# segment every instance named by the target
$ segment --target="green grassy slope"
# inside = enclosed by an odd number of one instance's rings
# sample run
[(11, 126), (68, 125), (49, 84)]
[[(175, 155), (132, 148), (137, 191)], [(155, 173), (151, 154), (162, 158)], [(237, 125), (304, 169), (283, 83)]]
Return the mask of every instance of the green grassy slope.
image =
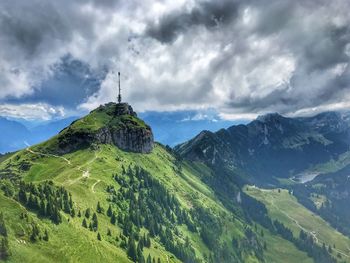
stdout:
[(297, 202), (296, 198), (286, 190), (282, 190), (272, 189), (273, 190), (262, 189), (255, 187), (249, 186), (245, 188), (245, 192), (265, 204), (268, 210), (269, 216), (273, 219), (277, 219), (290, 229), (296, 237), (299, 235), (301, 229), (313, 236), (315, 241), (320, 245), (324, 243), (328, 246), (333, 247), (333, 255), (339, 258), (338, 254), (341, 255), (342, 260), (350, 263), (350, 239), (338, 232), (320, 217), (309, 210)]
[(330, 173), (338, 171), (347, 166), (350, 164), (350, 152), (346, 152), (340, 155), (339, 155), (337, 159), (331, 159), (330, 161), (316, 165), (308, 170), (307, 172), (319, 173), (320, 174)]
[[(200, 164), (194, 165), (186, 162), (182, 163), (182, 172), (178, 173), (175, 158), (161, 146), (157, 145), (151, 154), (126, 153), (111, 145), (102, 145), (96, 150), (87, 149), (78, 151), (62, 156), (55, 156), (40, 151), (43, 145), (18, 152), (0, 164), (0, 170), (5, 170), (22, 177), (24, 181), (36, 183), (51, 180), (58, 186), (62, 185), (72, 194), (76, 211), (88, 208), (95, 212), (97, 201), (101, 202), (102, 207), (108, 208), (106, 186), (116, 184), (115, 180), (111, 176), (115, 173), (121, 173), (122, 167), (139, 166), (147, 170), (156, 178), (173, 194), (177, 197), (182, 207), (190, 210), (193, 206), (207, 208), (212, 214), (221, 218), (224, 228), (221, 240), (226, 243), (230, 250), (236, 251), (231, 242), (233, 237), (239, 239), (244, 237), (244, 228), (247, 224), (241, 219), (233, 216), (216, 198), (211, 189), (199, 179), (204, 176), (209, 176), (210, 172), (206, 166)], [(115, 245), (114, 237), (120, 235), (121, 229), (110, 224), (108, 216), (99, 214), (99, 231), (102, 236), (102, 241), (97, 241), (96, 232), (89, 231), (81, 226), (82, 218), (77, 217), (73, 218), (64, 214), (63, 223), (56, 225), (47, 219), (40, 219), (35, 213), (29, 212), (30, 221), (36, 222), (43, 230), (48, 230), (50, 238), (49, 242), (41, 241), (32, 244), (24, 233), (28, 232), (30, 225), (26, 220), (20, 219), (20, 214), (26, 210), (16, 201), (0, 194), (1, 204), (0, 208), (3, 212), (9, 229), (10, 245), (11, 253), (10, 262), (58, 262), (102, 262), (115, 262), (116, 257), (121, 262), (130, 262), (124, 250)], [(298, 258), (302, 263), (311, 261), (305, 253), (299, 251), (289, 242), (271, 234), (267, 234), (261, 239), (268, 243), (266, 258), (273, 261), (268, 262), (292, 262), (291, 259)], [(198, 234), (188, 230), (187, 226), (183, 225), (179, 227), (184, 239), (188, 235), (198, 258), (204, 260), (204, 254), (209, 254), (209, 249)], [(145, 250), (145, 257), (148, 253), (164, 262), (179, 262), (171, 253), (167, 252), (156, 237), (152, 242), (152, 247)], [(249, 253), (244, 256), (246, 262), (258, 262), (255, 256)], [(112, 237), (107, 236), (107, 228), (112, 229)]]
[[(112, 177), (112, 173), (121, 173), (122, 166), (137, 165), (143, 167), (163, 183), (179, 200), (186, 209), (193, 207), (194, 203), (212, 210), (213, 213), (219, 214), (224, 218), (227, 229), (231, 229), (222, 238), (228, 241), (232, 235), (243, 236), (243, 224), (238, 221), (232, 221), (229, 213), (218, 203), (213, 194), (199, 179), (198, 175), (188, 168), (188, 164), (184, 165), (182, 177), (178, 177), (175, 173), (174, 158), (160, 146), (156, 147), (152, 154), (147, 155), (123, 152), (113, 146), (102, 144), (99, 150), (83, 150), (62, 156), (55, 156), (39, 152), (41, 147), (34, 147), (17, 153), (0, 165), (1, 170), (10, 170), (14, 173), (19, 175), (27, 182), (39, 182), (52, 179), (57, 186), (62, 185), (71, 193), (76, 204), (76, 211), (90, 208), (94, 211), (99, 200), (106, 210), (108, 206), (106, 199), (106, 185), (117, 184)], [(110, 224), (107, 216), (99, 215), (99, 228), (103, 241), (97, 241), (95, 232), (91, 232), (81, 227), (82, 218), (76, 217), (57, 226), (46, 220), (39, 220), (34, 213), (30, 213), (30, 217), (41, 225), (43, 229), (48, 229), (51, 238), (49, 242), (33, 244), (19, 236), (19, 229), (27, 227), (19, 219), (20, 214), (24, 208), (17, 202), (1, 195), (1, 209), (4, 213), (9, 225), (11, 235), (10, 244), (12, 254), (11, 261), (21, 263), (23, 258), (31, 258), (37, 262), (46, 262), (45, 258), (66, 263), (67, 259), (74, 261), (89, 262), (104, 259), (105, 262), (112, 262), (114, 258), (118, 258), (119, 262), (128, 262), (125, 252), (110, 243), (106, 234), (107, 228), (111, 228), (113, 237), (118, 235), (121, 230), (117, 227)], [(152, 248), (146, 252), (154, 256), (161, 258), (162, 262), (177, 262), (174, 256), (164, 250), (157, 240), (154, 240)], [(199, 258), (203, 258), (203, 253), (208, 251), (198, 234), (189, 232), (186, 227), (182, 227), (184, 235), (189, 236)], [(23, 166), (31, 168), (23, 170)]]
[(293, 263), (297, 262), (302, 263), (311, 263), (314, 261), (308, 257), (306, 253), (298, 250), (295, 245), (290, 242), (285, 240), (279, 236), (274, 235), (267, 230), (264, 229), (264, 237), (265, 241), (268, 245), (267, 249), (265, 253), (266, 257), (266, 262), (273, 263), (277, 263), (281, 262), (288, 263)]

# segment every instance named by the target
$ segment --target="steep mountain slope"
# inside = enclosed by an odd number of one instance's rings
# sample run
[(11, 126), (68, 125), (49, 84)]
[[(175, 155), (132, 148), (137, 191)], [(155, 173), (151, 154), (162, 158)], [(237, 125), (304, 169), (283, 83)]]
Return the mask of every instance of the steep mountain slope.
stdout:
[(350, 237), (350, 213), (348, 207), (350, 200), (350, 180), (349, 182), (350, 174), (350, 156), (348, 152), (336, 160), (334, 160), (319, 167), (317, 171), (323, 172), (313, 180), (302, 185), (297, 185), (293, 186), (294, 193), (298, 200), (311, 210), (319, 214), (328, 221), (329, 221), (332, 226)]
[[(350, 218), (347, 205), (350, 200), (349, 194), (350, 158), (349, 145), (350, 139), (349, 113), (326, 112), (313, 117), (303, 118), (286, 118), (276, 114), (271, 114), (261, 117), (247, 125), (232, 126), (226, 130), (221, 130), (217, 133), (203, 132), (190, 141), (175, 147), (176, 152), (183, 158), (204, 163), (210, 167), (215, 173), (215, 177), (206, 181), (214, 190), (222, 202), (227, 205), (231, 200), (239, 196), (243, 202), (243, 209), (257, 222), (267, 228), (273, 227), (285, 238), (295, 243), (297, 247), (303, 246), (317, 249), (310, 254), (322, 254), (315, 245), (322, 245), (315, 236), (320, 234), (324, 243), (332, 248), (332, 242), (339, 244), (342, 239), (341, 248), (327, 250), (340, 260), (349, 260), (349, 254), (350, 240), (343, 235), (350, 236), (349, 224)], [(285, 195), (285, 191), (276, 189), (256, 191), (257, 188), (252, 187), (244, 188), (245, 184), (255, 184), (271, 188), (276, 187), (283, 187), (287, 189), (289, 194)], [(317, 231), (311, 230), (319, 223)], [(249, 188), (255, 191), (242, 191)], [(326, 221), (332, 225), (331, 229)]]
[(350, 242), (349, 238), (343, 235), (333, 228), (324, 220), (316, 214), (308, 210), (300, 204), (290, 191), (273, 189), (260, 189), (256, 187), (246, 187), (244, 191), (265, 204), (268, 210), (270, 217), (284, 223), (292, 232), (295, 237), (299, 236), (301, 230), (312, 235), (316, 243), (322, 246), (324, 245), (330, 248), (334, 256), (340, 259), (349, 260), (350, 256), (349, 246)]
[(227, 129), (223, 129), (215, 133), (203, 132), (193, 139), (174, 148), (180, 155), (187, 159), (203, 161), (213, 166), (223, 167), (229, 171), (242, 170), (250, 176), (253, 181), (263, 183), (269, 182), (276, 183), (276, 178), (286, 178), (298, 175), (310, 167), (329, 161), (348, 151), (350, 143), (350, 135), (349, 122), (345, 115), (330, 112), (307, 118), (287, 118), (277, 114), (270, 114), (260, 117), (246, 125), (233, 126)]
[[(277, 235), (272, 230), (264, 229), (248, 220), (243, 210), (237, 205), (235, 212), (227, 208), (217, 197), (212, 189), (203, 182), (212, 177), (213, 173), (207, 166), (180, 160), (170, 151), (158, 144), (152, 144), (152, 150), (148, 153), (143, 153), (144, 147), (134, 146), (143, 143), (148, 144), (151, 130), (128, 108), (121, 113), (116, 110), (117, 104), (108, 104), (92, 112), (87, 116), (75, 122), (49, 141), (3, 157), (0, 163), (0, 237), (1, 241), (0, 258), (7, 258), (11, 262), (142, 262), (182, 262), (260, 262), (277, 256), (284, 259), (279, 262), (293, 262), (294, 257), (303, 262), (312, 262), (306, 253), (297, 249), (295, 245)], [(133, 151), (120, 149), (116, 145), (120, 138), (130, 141), (122, 145), (133, 146)], [(121, 128), (145, 138), (125, 137), (123, 133), (118, 133)], [(100, 137), (101, 131), (112, 136)], [(288, 248), (288, 251), (280, 250), (280, 246)]]

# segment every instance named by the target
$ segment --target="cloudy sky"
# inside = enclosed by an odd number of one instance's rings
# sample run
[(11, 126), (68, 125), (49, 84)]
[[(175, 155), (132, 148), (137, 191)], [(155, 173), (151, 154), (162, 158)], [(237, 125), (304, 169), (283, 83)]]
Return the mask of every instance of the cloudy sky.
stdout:
[(269, 112), (278, 112), (289, 115), (311, 114), (318, 111), (337, 109), (346, 109), (350, 107), (350, 15), (350, 0), (222, 0), (176, 0), (153, 1), (149, 0), (73, 0), (0, 0), (0, 115), (28, 118), (50, 119), (84, 112), (116, 98), (116, 72), (122, 71), (123, 96), (137, 111), (214, 110), (224, 119), (252, 118), (258, 114)]

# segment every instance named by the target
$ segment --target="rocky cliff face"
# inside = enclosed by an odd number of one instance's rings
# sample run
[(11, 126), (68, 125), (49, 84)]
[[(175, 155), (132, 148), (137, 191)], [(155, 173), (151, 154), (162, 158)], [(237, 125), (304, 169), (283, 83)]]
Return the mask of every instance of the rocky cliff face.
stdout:
[(141, 128), (135, 129), (127, 127), (115, 130), (111, 129), (105, 128), (100, 129), (98, 133), (93, 138), (95, 142), (105, 144), (114, 144), (119, 148), (128, 151), (142, 153), (149, 153), (152, 151), (154, 142), (153, 134), (150, 128), (149, 129), (145, 128)]
[(152, 151), (154, 144), (153, 134), (151, 128), (141, 120), (137, 118), (137, 114), (133, 110), (131, 106), (126, 103), (114, 104), (116, 103), (109, 103), (98, 108), (85, 117), (73, 123), (61, 132), (58, 137), (59, 153), (61, 154), (73, 151), (83, 147), (87, 147), (98, 144), (112, 144), (123, 150), (132, 152), (143, 153), (149, 153)]

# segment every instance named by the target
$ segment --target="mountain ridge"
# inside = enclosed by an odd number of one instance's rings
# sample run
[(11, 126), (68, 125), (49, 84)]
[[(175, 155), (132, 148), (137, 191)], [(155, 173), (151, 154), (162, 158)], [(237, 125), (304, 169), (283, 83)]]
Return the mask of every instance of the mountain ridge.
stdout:
[[(201, 160), (208, 164), (218, 162), (219, 164), (224, 164), (248, 171), (253, 176), (257, 178), (264, 177), (263, 180), (272, 182), (271, 177), (285, 177), (292, 176), (308, 168), (309, 165), (315, 165), (326, 161), (345, 152), (349, 149), (349, 139), (350, 137), (348, 120), (340, 117), (336, 119), (328, 117), (331, 115), (341, 116), (340, 113), (323, 113), (312, 117), (294, 118), (288, 118), (275, 113), (261, 116), (246, 125), (237, 125), (211, 133), (206, 132), (205, 139), (201, 133), (191, 140), (175, 147), (175, 151), (182, 156), (196, 161)], [(287, 164), (291, 156), (297, 158), (298, 167)], [(254, 164), (266, 162), (266, 166), (258, 167)], [(218, 156), (222, 156), (219, 161)]]
[[(8, 234), (0, 237), (5, 247), (0, 248), (1, 257), (6, 254), (12, 262), (47, 262), (47, 258), (59, 262), (73, 261), (86, 262), (96, 261), (113, 262), (117, 258), (119, 262), (165, 262), (177, 263), (222, 262), (268, 262), (280, 257), (283, 261), (292, 263), (296, 257), (302, 262), (334, 262), (332, 255), (318, 246), (313, 246), (297, 236), (290, 238), (283, 233), (288, 233), (283, 224), (270, 218), (264, 205), (252, 198), (242, 190), (242, 182), (226, 180), (229, 174), (213, 166), (184, 159), (170, 148), (155, 143), (150, 152), (124, 150), (112, 141), (100, 140), (94, 136), (104, 129), (115, 131), (127, 127), (129, 132), (133, 130), (147, 129), (147, 125), (126, 108), (129, 113), (116, 116), (116, 103), (101, 107), (73, 123), (48, 141), (2, 157), (0, 161), (0, 186), (1, 214), (0, 227), (5, 228)], [(204, 130), (198, 140), (211, 139), (212, 133)], [(60, 143), (65, 140), (70, 149), (62, 151)], [(240, 174), (241, 180), (245, 174)]]

